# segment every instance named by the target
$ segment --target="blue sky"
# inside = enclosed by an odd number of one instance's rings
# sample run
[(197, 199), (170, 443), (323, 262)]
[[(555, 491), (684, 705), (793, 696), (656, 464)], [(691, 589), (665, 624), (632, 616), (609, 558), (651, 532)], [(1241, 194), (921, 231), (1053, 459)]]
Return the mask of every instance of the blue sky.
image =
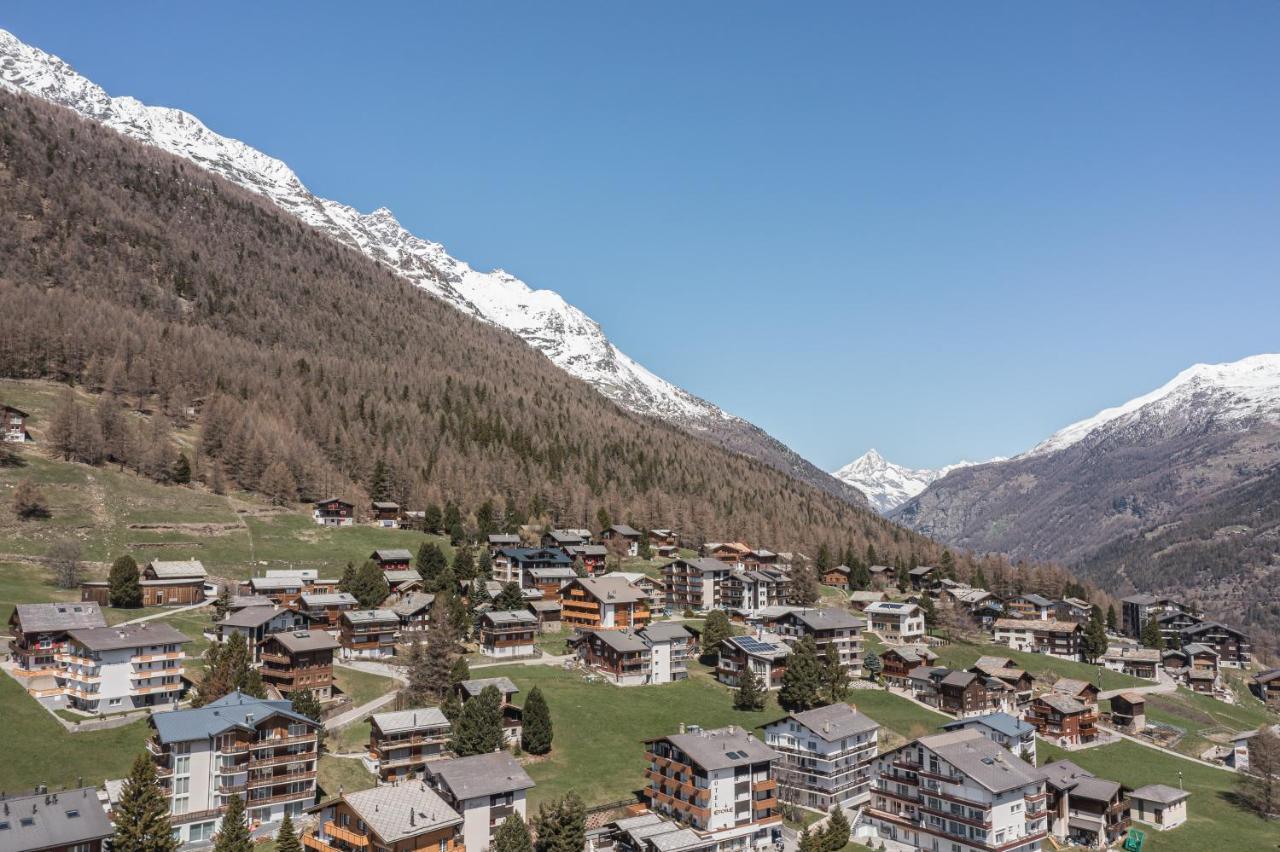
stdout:
[(63, 58), (112, 93), (191, 110), (214, 129), (285, 159), (314, 191), (367, 210), (386, 205), (410, 228), (480, 268), (502, 266), (535, 286), (555, 289), (597, 319), (617, 345), (659, 374), (752, 420), (829, 470), (874, 445), (892, 460), (919, 466), (1017, 453), (1067, 423), (1156, 387), (1190, 364), (1280, 349), (1280, 3), (891, 4), (738, 2), (369, 4), (354, 16), (346, 4), (75, 4), (10, 0), (0, 11), (0, 27)]

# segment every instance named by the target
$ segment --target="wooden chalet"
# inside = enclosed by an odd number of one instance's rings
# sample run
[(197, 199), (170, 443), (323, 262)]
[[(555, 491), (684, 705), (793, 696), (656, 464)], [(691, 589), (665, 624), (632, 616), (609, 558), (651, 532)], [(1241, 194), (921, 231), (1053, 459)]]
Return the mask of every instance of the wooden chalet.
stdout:
[(832, 587), (847, 590), (850, 588), (850, 581), (852, 570), (849, 566), (841, 564), (827, 569), (825, 571), (819, 579), (822, 584)]
[(906, 687), (910, 673), (919, 666), (931, 666), (937, 659), (937, 655), (923, 645), (888, 646), (879, 656), (882, 663), (881, 677), (888, 684), (900, 687)]
[(393, 656), (395, 652), (396, 636), (399, 626), (399, 619), (391, 609), (360, 609), (342, 611), (339, 624), (339, 639), (341, 646), (341, 653), (344, 658), (375, 658)]
[(0, 404), (0, 440), (7, 443), (23, 443), (32, 440), (26, 428), (26, 422), (30, 415), (26, 412), (7, 404)]
[(325, 630), (296, 630), (270, 634), (262, 642), (260, 648), (261, 672), (264, 683), (275, 688), (286, 698), (299, 691), (308, 690), (320, 700), (325, 701), (332, 697), (334, 652), (340, 644)]
[(391, 501), (374, 501), (371, 505), (371, 517), (374, 525), (384, 528), (399, 528), (402, 520), (402, 509), (399, 503)]
[(640, 541), (645, 536), (640, 531), (626, 524), (614, 524), (600, 532), (599, 539), (607, 544), (615, 541), (622, 542), (625, 554), (633, 557), (638, 555)]
[(355, 523), (355, 508), (353, 503), (337, 498), (327, 498), (314, 504), (313, 519), (317, 524), (324, 526), (349, 526)]
[(385, 784), (419, 777), (428, 762), (449, 756), (448, 745), (452, 730), (450, 722), (439, 708), (431, 707), (376, 713), (370, 717), (370, 736), (365, 764)]
[(384, 572), (412, 570), (413, 555), (409, 550), (401, 548), (392, 548), (388, 549), (380, 549), (373, 551), (369, 558), (377, 564)]
[(562, 618), (565, 626), (584, 630), (629, 628), (640, 629), (649, 623), (651, 615), (647, 594), (622, 578), (606, 575), (599, 577), (576, 578), (560, 590), (559, 596), (562, 607)]
[(477, 629), (481, 654), (492, 657), (525, 657), (535, 654), (538, 621), (532, 612), (525, 610), (490, 610), (481, 613), (478, 618)]
[(1036, 727), (1039, 736), (1059, 745), (1079, 745), (1091, 742), (1097, 737), (1097, 710), (1066, 694), (1057, 692), (1049, 692), (1033, 699), (1026, 715), (1026, 720)]
[(310, 809), (317, 817), (316, 824), (306, 829), (301, 838), (304, 848), (321, 852), (349, 849), (366, 850), (372, 849), (402, 852), (464, 852), (463, 816), (446, 803), (437, 792), (423, 781), (414, 779), (349, 793), (341, 793), (337, 799), (329, 799)]
[(184, 606), (200, 603), (205, 600), (205, 585), (209, 578), (201, 562), (194, 560), (170, 561), (154, 560), (146, 564), (141, 573), (139, 584), (141, 588), (144, 607), (161, 606)]

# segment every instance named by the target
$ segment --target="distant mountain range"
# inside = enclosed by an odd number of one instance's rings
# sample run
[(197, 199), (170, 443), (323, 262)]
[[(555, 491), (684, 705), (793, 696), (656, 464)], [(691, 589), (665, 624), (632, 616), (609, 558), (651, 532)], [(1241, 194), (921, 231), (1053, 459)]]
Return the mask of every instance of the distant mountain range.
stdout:
[(352, 246), (460, 310), (516, 334), (566, 372), (590, 384), (603, 395), (634, 412), (666, 420), (698, 436), (753, 457), (854, 504), (867, 505), (862, 493), (826, 474), (760, 428), (662, 379), (616, 348), (595, 321), (551, 290), (535, 289), (503, 270), (482, 272), (449, 255), (442, 245), (411, 234), (386, 207), (364, 214), (347, 205), (313, 195), (286, 164), (239, 141), (215, 133), (189, 113), (177, 109), (149, 106), (131, 97), (113, 97), (61, 60), (0, 29), (0, 85), (68, 107), (125, 135), (184, 158), (270, 200), (289, 213), (346, 245)]
[(890, 462), (874, 449), (832, 473), (833, 477), (857, 489), (865, 495), (873, 508), (885, 514), (921, 493), (931, 484), (954, 470), (971, 466), (978, 463), (963, 461), (937, 469), (913, 469)]

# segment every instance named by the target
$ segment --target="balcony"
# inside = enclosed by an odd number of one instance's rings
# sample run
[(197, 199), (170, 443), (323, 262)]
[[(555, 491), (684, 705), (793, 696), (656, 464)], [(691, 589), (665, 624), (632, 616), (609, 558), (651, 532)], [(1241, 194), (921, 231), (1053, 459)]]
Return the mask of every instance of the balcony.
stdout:
[(248, 779), (246, 786), (252, 788), (270, 787), (295, 781), (315, 779), (317, 772), (313, 769), (308, 769), (274, 775)]
[[(316, 751), (312, 750), (310, 751), (293, 754), (281, 755), (268, 758), (251, 759), (245, 766), (255, 768), (275, 765), (292, 762), (303, 762), (317, 759)], [(243, 768), (237, 771), (244, 771)]]
[(274, 804), (298, 801), (304, 799), (309, 800), (314, 799), (315, 795), (314, 784), (310, 790), (289, 793), (268, 797), (246, 800), (245, 805), (247, 809), (259, 808)]
[(327, 835), (333, 838), (358, 847), (366, 847), (370, 845), (370, 841), (368, 837), (337, 825), (330, 819), (323, 824), (323, 832)]
[(185, 652), (181, 651), (159, 653), (134, 656), (131, 662), (135, 664), (159, 661), (174, 660), (180, 660), (185, 659)]

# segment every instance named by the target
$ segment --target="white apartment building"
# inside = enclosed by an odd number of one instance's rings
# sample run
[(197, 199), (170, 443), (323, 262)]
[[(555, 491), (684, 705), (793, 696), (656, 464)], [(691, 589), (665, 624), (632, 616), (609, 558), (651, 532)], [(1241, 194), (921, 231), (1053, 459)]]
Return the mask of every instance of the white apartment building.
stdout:
[(215, 835), (231, 795), (245, 798), (248, 819), (265, 823), (278, 822), (287, 812), (296, 817), (314, 802), (318, 754), (317, 737), (318, 723), (291, 710), (289, 701), (266, 701), (235, 692), (200, 708), (154, 713), (149, 720), (154, 732), (146, 747), (156, 759), (158, 780), (169, 804), (176, 837), (184, 843), (209, 841)]
[(494, 833), (506, 818), (514, 813), (526, 820), (526, 793), (536, 785), (516, 760), (506, 751), (431, 762), (425, 765), (425, 779), (463, 819), (464, 847), (471, 852), (482, 852), (490, 847)]
[(60, 667), (55, 678), (70, 707), (88, 712), (105, 713), (168, 704), (178, 699), (182, 690), (183, 662), (185, 658), (183, 646), (191, 641), (181, 632), (166, 624), (145, 623), (125, 626), (76, 629), (68, 631), (65, 648), (53, 656)]
[(671, 622), (653, 622), (639, 632), (650, 649), (650, 684), (658, 684), (687, 679), (688, 675), (687, 666), (692, 634), (680, 624)]
[(913, 603), (887, 602), (883, 601), (870, 604), (862, 611), (868, 620), (868, 629), (885, 641), (894, 644), (908, 644), (924, 640), (926, 633), (925, 615), (919, 606)]
[(1047, 654), (1062, 659), (1079, 661), (1081, 657), (1084, 629), (1081, 624), (1053, 620), (1001, 618), (994, 621), (994, 639), (997, 644), (1004, 644), (1016, 650)]
[(976, 730), (959, 730), (923, 737), (878, 757), (870, 807), (865, 818), (876, 831), (878, 840), (891, 850), (914, 849), (954, 852), (1030, 852), (1041, 849), (1048, 834), (1046, 775)]
[(834, 652), (847, 671), (854, 677), (861, 675), (863, 655), (862, 633), (867, 623), (844, 609), (834, 608), (795, 608), (777, 617), (773, 623), (773, 629), (787, 641), (794, 642), (806, 636), (812, 637), (821, 656)]
[(849, 704), (832, 704), (788, 716), (764, 726), (765, 743), (783, 756), (775, 767), (782, 799), (808, 809), (826, 812), (834, 804), (852, 808), (869, 800), (873, 764), (877, 755), (879, 724)]

